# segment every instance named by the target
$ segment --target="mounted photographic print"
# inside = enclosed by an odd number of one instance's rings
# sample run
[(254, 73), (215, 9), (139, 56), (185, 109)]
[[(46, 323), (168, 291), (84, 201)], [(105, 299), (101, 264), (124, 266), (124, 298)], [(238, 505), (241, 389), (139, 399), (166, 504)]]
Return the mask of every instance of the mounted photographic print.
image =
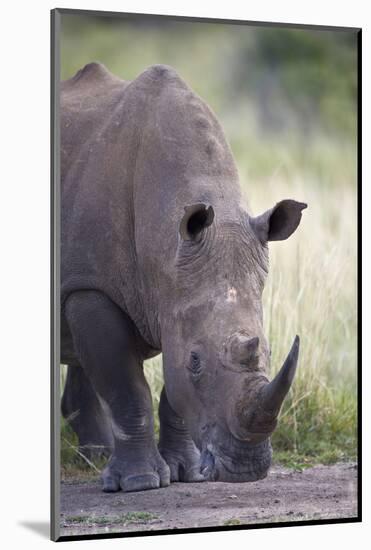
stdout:
[(358, 163), (360, 29), (56, 9), (52, 13), (52, 193), (53, 197), (52, 456), (52, 539), (63, 540), (236, 529), (360, 521), (359, 453), (357, 254)]

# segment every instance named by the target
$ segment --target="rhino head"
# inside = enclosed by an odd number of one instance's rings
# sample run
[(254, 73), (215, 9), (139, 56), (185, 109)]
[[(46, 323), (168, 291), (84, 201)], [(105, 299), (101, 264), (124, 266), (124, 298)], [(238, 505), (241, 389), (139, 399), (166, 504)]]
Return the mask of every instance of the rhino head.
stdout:
[(297, 365), (299, 350), (299, 336), (295, 337), (292, 347), (281, 369), (273, 380), (269, 381), (270, 349), (263, 331), (262, 294), (268, 270), (268, 242), (287, 239), (300, 224), (303, 209), (308, 205), (292, 200), (284, 200), (258, 217), (252, 217), (238, 205), (233, 212), (221, 203), (214, 205), (201, 202), (183, 207), (185, 212), (179, 224), (179, 239), (176, 259), (175, 296), (163, 346), (165, 383), (168, 400), (172, 407), (184, 420), (201, 454), (201, 472), (207, 479), (233, 482), (252, 481), (265, 477), (271, 462), (271, 449), (270, 438), (276, 426), (279, 412), (292, 383)]

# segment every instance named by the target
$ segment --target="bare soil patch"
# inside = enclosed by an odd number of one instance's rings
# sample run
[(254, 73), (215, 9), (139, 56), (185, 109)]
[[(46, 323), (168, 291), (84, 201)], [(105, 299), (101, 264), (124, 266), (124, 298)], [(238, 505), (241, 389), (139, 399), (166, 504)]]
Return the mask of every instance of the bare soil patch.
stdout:
[(70, 480), (61, 482), (61, 536), (106, 533), (196, 528), (217, 526), (312, 520), (317, 519), (350, 518), (357, 516), (357, 466), (353, 463), (340, 463), (329, 466), (316, 466), (300, 472), (274, 465), (266, 479), (257, 482), (236, 484), (226, 483), (174, 483), (166, 488), (135, 493), (122, 493), (107, 494), (102, 492), (99, 480), (93, 481)]

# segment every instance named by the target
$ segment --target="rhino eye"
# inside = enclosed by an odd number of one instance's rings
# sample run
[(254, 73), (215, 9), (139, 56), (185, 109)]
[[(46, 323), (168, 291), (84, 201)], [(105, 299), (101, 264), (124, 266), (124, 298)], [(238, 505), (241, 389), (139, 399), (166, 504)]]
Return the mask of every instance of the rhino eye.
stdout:
[(195, 241), (205, 228), (211, 225), (214, 219), (214, 211), (211, 205), (208, 206), (202, 203), (199, 203), (184, 207), (185, 213), (180, 224), (179, 231), (182, 238), (187, 241)]
[(193, 351), (192, 351), (190, 355), (190, 359), (188, 367), (192, 375), (196, 380), (200, 377), (202, 370), (201, 360), (199, 354)]

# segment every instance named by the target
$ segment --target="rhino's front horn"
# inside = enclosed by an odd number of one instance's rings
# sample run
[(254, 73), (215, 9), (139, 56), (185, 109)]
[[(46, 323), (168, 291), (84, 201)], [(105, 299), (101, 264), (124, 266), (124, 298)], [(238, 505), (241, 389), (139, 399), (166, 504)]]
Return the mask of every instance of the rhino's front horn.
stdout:
[(298, 359), (300, 343), (299, 335), (297, 335), (294, 340), (292, 347), (282, 367), (274, 379), (263, 388), (262, 392), (260, 405), (262, 409), (273, 417), (277, 417), (284, 400), (290, 388), (296, 371)]
[(232, 433), (237, 439), (244, 440), (255, 444), (261, 442), (271, 435), (276, 427), (279, 412), (285, 398), (291, 386), (295, 373), (297, 365), (299, 350), (299, 337), (296, 336), (290, 351), (281, 369), (273, 380), (269, 382), (262, 376), (257, 376), (257, 382), (258, 386), (254, 388), (254, 379), (251, 380), (252, 384), (250, 385), (252, 393), (248, 397), (248, 404), (246, 407), (246, 393), (244, 393), (241, 399), (237, 403), (234, 414), (229, 419), (228, 423)]

